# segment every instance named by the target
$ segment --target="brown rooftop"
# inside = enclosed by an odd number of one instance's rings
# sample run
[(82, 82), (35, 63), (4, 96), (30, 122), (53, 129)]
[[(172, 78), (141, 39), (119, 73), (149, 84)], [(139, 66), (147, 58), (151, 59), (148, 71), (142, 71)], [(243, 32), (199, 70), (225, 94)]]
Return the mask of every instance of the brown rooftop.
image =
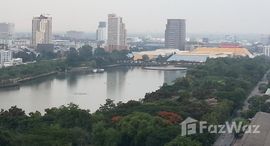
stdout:
[[(270, 113), (258, 112), (252, 120), (251, 124), (249, 125), (260, 125), (260, 126), (258, 130), (261, 133), (245, 133), (243, 137), (234, 144), (234, 146), (270, 146)], [(255, 128), (252, 128), (252, 132), (254, 129)]]

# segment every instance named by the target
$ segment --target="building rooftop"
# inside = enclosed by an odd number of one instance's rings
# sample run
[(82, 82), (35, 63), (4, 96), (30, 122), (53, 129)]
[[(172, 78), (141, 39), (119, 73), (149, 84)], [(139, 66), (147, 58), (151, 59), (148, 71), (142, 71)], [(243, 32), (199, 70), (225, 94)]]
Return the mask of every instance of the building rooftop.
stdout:
[(224, 54), (234, 56), (244, 56), (253, 57), (253, 55), (245, 48), (206, 48), (202, 47), (204, 48), (198, 48), (192, 51), (191, 53), (200, 54), (204, 54), (215, 55)]
[[(258, 131), (260, 131), (260, 133), (245, 133), (243, 137), (234, 144), (234, 146), (269, 146), (270, 144), (270, 113), (258, 112), (252, 120), (250, 125), (259, 125)], [(254, 127), (252, 127), (252, 130), (254, 130)]]
[(166, 61), (172, 62), (170, 61), (175, 61), (180, 62), (178, 61), (193, 62), (206, 62), (206, 61), (209, 56), (207, 55), (199, 55), (183, 54), (176, 54), (172, 56)]
[(135, 60), (141, 60), (143, 55), (146, 55), (150, 58), (148, 59), (153, 59), (159, 56), (159, 55), (164, 57), (165, 56), (169, 56), (173, 54), (178, 54), (184, 52), (188, 52), (186, 51), (181, 51), (177, 49), (156, 49), (158, 50), (150, 51), (134, 52), (133, 51), (134, 59)]

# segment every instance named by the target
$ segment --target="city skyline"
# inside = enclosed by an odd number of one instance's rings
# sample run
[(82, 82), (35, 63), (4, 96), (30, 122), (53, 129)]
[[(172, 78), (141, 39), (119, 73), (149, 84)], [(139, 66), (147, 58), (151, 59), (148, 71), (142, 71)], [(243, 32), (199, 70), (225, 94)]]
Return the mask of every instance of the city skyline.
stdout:
[[(64, 32), (70, 30), (75, 30), (89, 32), (95, 32), (96, 28), (96, 23), (100, 21), (106, 20), (106, 14), (115, 13), (125, 18), (125, 20), (129, 33), (163, 33), (166, 26), (166, 19), (187, 19), (187, 33), (261, 33), (270, 33), (269, 25), (270, 27), (270, 21), (266, 19), (267, 17), (269, 3), (267, 0), (255, 1), (237, 0), (239, 1), (227, 0), (220, 0), (216, 1), (208, 0), (203, 1), (189, 0), (181, 1), (171, 0), (170, 2), (158, 0), (148, 0), (147, 2), (140, 0), (135, 1), (125, 0), (117, 0), (112, 2), (107, 0), (99, 0), (88, 1), (84, 0), (74, 1), (68, 1), (59, 0), (56, 2), (52, 0), (44, 1), (37, 0), (19, 1), (12, 0), (3, 2), (4, 7), (0, 11), (4, 15), (1, 17), (1, 21), (15, 23), (16, 27), (16, 32), (31, 32), (31, 18), (42, 13), (44, 14), (49, 13), (54, 19), (54, 32)], [(21, 12), (15, 15), (13, 13), (15, 9), (20, 9)], [(145, 23), (136, 23), (140, 21)], [(129, 13), (124, 12), (129, 11)]]

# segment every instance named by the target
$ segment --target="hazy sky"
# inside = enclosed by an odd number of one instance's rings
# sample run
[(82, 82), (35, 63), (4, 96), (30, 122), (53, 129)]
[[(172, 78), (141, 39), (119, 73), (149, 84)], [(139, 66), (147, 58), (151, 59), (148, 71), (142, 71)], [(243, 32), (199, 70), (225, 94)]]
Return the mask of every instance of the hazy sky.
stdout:
[(183, 18), (187, 19), (187, 32), (192, 33), (256, 33), (265, 34), (270, 33), (270, 0), (0, 0), (1, 4), (0, 9), (0, 22), (11, 22), (15, 23), (16, 31), (31, 32), (31, 20), (33, 16), (37, 16), (41, 14), (51, 14), (53, 18), (53, 31), (55, 32), (71, 30), (78, 30), (90, 32), (95, 32), (99, 20), (100, 21), (107, 20), (107, 13), (115, 13), (118, 15), (123, 17), (129, 33), (134, 33), (155, 32), (159, 33), (164, 31), (167, 18)]

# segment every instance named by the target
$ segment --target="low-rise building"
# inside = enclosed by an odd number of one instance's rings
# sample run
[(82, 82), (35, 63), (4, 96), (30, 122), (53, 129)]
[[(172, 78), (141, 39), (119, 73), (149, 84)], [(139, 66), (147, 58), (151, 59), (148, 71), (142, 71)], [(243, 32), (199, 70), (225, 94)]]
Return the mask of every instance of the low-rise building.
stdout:
[(5, 67), (14, 66), (23, 64), (23, 62), (22, 58), (13, 58), (13, 52), (10, 50), (0, 50), (0, 68)]
[(166, 61), (171, 62), (191, 62), (202, 63), (206, 62), (207, 58), (209, 58), (209, 56), (207, 55), (202, 55), (198, 54), (200, 55), (192, 54), (176, 54), (174, 55), (167, 59), (169, 60)]
[(23, 64), (23, 62), (22, 58), (15, 58), (13, 59), (12, 60), (12, 64), (13, 66), (16, 65), (14, 66), (19, 65)]
[(233, 47), (229, 48), (222, 48), (224, 47), (216, 48), (211, 48), (201, 47), (203, 48), (198, 48), (190, 52), (193, 54), (207, 54), (213, 57), (210, 58), (215, 58), (215, 56), (232, 57), (248, 57), (252, 58), (254, 56), (245, 48), (238, 47), (234, 48)]
[(179, 54), (184, 52), (188, 52), (186, 51), (181, 51), (177, 49), (156, 49), (158, 50), (151, 51), (135, 52), (133, 52), (133, 54), (134, 58), (133, 58), (135, 61), (140, 60), (142, 60), (143, 56), (146, 55), (148, 56), (150, 60), (153, 59), (157, 58), (159, 56), (165, 57), (168, 56), (175, 54)]
[(169, 62), (195, 62), (199, 63), (206, 62), (207, 58), (212, 58), (231, 57), (248, 57), (253, 58), (254, 56), (245, 48), (240, 48), (242, 47), (236, 48), (210, 48), (203, 47), (190, 51), (181, 51), (177, 49), (160, 49), (152, 51), (134, 52), (133, 51), (134, 58), (133, 58), (135, 61), (140, 60), (144, 57), (142, 56), (147, 55), (150, 60), (153, 59), (158, 58), (158, 56), (166, 57), (170, 57), (166, 60)]
[(266, 56), (270, 56), (270, 46), (264, 46), (264, 55)]
[(0, 50), (0, 65), (3, 66), (4, 66), (4, 63), (7, 62), (11, 62), (12, 58), (12, 51), (8, 50)]

